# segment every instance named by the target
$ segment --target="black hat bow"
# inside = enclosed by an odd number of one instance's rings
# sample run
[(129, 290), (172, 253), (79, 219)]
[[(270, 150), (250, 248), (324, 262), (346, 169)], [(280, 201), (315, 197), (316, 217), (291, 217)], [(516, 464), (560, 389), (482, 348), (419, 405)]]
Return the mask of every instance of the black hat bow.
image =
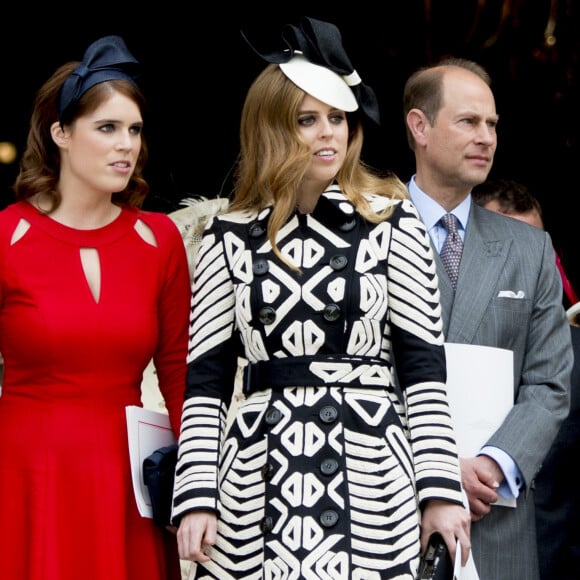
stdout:
[(60, 95), (58, 108), (59, 118), (61, 122), (65, 113), (73, 104), (77, 103), (84, 93), (93, 86), (99, 83), (115, 79), (123, 79), (134, 83), (139, 73), (139, 63), (128, 50), (123, 39), (119, 36), (112, 35), (100, 38), (91, 44), (86, 50), (81, 62), (64, 82)]

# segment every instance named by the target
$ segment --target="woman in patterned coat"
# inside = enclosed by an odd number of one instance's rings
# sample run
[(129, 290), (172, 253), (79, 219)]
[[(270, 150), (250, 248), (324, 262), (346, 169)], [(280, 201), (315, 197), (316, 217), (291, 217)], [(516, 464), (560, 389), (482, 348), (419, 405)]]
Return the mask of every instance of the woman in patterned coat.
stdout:
[[(380, 176), (361, 163), (362, 135), (360, 111), (378, 122), (378, 110), (372, 90), (361, 82), (343, 50), (339, 31), (332, 24), (304, 18), (300, 27), (287, 26), (284, 32), (285, 50), (263, 56), (270, 63), (249, 88), (242, 114), (240, 163), (237, 167), (235, 197), (227, 212), (209, 220), (197, 255), (190, 325), (187, 383), (174, 494), (173, 518), (181, 557), (198, 563), (195, 578), (268, 578), (415, 579), (421, 550), (433, 531), (440, 531), (453, 554), (459, 540), (464, 564), (470, 550), (468, 513), (463, 506), (457, 453), (445, 391), (446, 372), (437, 278), (428, 236), (400, 181), (394, 176)], [(246, 361), (243, 398), (231, 423), (226, 421), (240, 355)], [(398, 387), (393, 377), (396, 358)]]

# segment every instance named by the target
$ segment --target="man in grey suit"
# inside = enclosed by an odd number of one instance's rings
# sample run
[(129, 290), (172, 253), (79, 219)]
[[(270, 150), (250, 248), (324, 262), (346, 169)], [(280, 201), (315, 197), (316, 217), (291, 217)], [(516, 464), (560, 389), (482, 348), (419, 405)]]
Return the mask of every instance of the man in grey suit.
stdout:
[[(446, 338), (448, 342), (489, 346), (513, 350), (514, 370), (514, 406), (500, 426), (484, 445), (477, 456), (461, 458), (462, 480), (472, 517), (471, 539), (473, 555), (481, 580), (535, 580), (539, 579), (534, 513), (533, 481), (569, 409), (569, 383), (573, 359), (569, 327), (562, 303), (562, 287), (549, 234), (522, 222), (480, 207), (471, 201), (471, 188), (485, 180), (491, 168), (497, 143), (497, 114), (489, 76), (479, 64), (461, 59), (449, 59), (417, 71), (407, 81), (404, 91), (404, 110), (409, 144), (415, 155), (416, 171), (408, 184), (411, 197), (431, 236), (435, 249), (440, 253), (448, 233), (440, 220), (445, 214), (454, 213), (462, 245), (454, 256), (460, 265), (455, 287), (440, 257), (436, 257)], [(516, 498), (516, 508), (493, 505), (499, 497)]]

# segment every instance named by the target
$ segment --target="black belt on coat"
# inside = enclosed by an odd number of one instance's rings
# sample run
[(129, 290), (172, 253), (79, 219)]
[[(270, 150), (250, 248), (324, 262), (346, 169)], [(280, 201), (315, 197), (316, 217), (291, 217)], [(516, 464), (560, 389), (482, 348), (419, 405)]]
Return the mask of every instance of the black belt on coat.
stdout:
[(319, 355), (313, 356), (292, 357), (248, 363), (244, 369), (243, 391), (246, 395), (256, 391), (301, 386), (325, 386), (356, 387), (384, 389), (392, 384), (391, 375), (392, 366), (386, 361), (369, 357)]

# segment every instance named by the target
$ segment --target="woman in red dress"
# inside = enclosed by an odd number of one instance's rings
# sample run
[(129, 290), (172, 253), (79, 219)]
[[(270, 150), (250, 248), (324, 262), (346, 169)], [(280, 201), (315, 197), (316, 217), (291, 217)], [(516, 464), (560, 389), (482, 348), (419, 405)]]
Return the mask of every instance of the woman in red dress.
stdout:
[(139, 209), (149, 189), (141, 174), (147, 154), (143, 140), (143, 96), (134, 80), (138, 65), (119, 36), (101, 37), (87, 49), (82, 62), (65, 63), (41, 88), (35, 100), (27, 144), (15, 185), (16, 201), (0, 213), (0, 351), (4, 356), (5, 372), (0, 401), (0, 455), (4, 463), (0, 472), (0, 578), (24, 580), (161, 580), (180, 577), (175, 536), (139, 515), (133, 493), (128, 451), (125, 406), (140, 405), (143, 372), (152, 357), (175, 435), (179, 432), (185, 378), (190, 287), (186, 253), (179, 231), (168, 216)]

